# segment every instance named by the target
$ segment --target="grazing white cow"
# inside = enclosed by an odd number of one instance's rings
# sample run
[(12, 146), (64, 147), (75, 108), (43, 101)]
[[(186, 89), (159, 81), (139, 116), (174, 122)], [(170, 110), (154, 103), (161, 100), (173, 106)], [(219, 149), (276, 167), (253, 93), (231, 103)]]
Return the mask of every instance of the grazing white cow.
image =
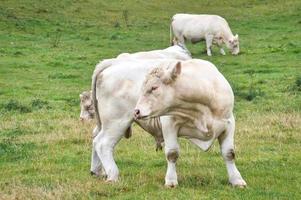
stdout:
[(90, 120), (94, 118), (95, 114), (95, 111), (92, 96), (92, 91), (84, 91), (79, 95), (80, 99), (80, 106), (81, 110), (80, 115), (80, 120), (82, 121), (86, 120)]
[[(210, 146), (216, 138), (219, 140), (222, 155), (226, 165), (229, 177), (229, 181), (232, 185), (236, 185), (242, 187), (246, 186), (246, 182), (243, 179), (234, 162), (235, 155), (234, 152), (234, 139), (235, 121), (233, 113), (234, 97), (231, 87), (225, 78), (212, 63), (203, 60), (193, 59), (188, 61), (176, 62), (172, 62), (168, 64), (163, 63), (160, 67), (155, 68), (147, 75), (143, 84), (140, 96), (135, 109), (135, 119), (151, 119), (161, 117), (162, 128), (165, 128), (163, 135), (165, 146), (165, 151), (168, 163), (167, 175), (166, 179), (177, 184), (176, 161), (179, 155), (179, 145), (177, 141), (178, 136), (188, 138), (198, 144), (204, 143), (200, 146)], [(169, 121), (173, 119), (173, 124)]]
[(187, 41), (191, 41), (193, 44), (205, 39), (206, 43), (207, 53), (208, 57), (212, 55), (211, 50), (212, 42), (218, 45), (220, 49), (220, 53), (225, 56), (225, 52), (222, 47), (222, 44), (226, 44), (226, 45), (230, 50), (233, 55), (237, 55), (239, 52), (239, 39), (237, 34), (234, 36), (226, 20), (220, 16), (214, 15), (206, 15), (184, 14), (177, 14), (172, 17), (170, 28), (170, 37), (171, 43), (175, 43), (179, 42), (183, 44)]

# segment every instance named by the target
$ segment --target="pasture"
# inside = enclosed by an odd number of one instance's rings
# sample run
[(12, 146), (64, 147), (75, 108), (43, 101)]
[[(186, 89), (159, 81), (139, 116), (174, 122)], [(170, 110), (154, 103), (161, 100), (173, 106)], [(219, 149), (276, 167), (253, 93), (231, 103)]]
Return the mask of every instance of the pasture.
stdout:
[[(277, 1), (254, 0), (224, 1), (211, 0), (199, 1), (190, 0), (142, 1), (130, 1), (64, 0), (60, 1), (4, 0), (0, 2), (0, 199), (301, 199), (301, 32), (301, 1), (297, 0)], [(100, 59), (115, 57), (120, 53), (166, 48), (169, 44), (169, 25), (171, 16), (176, 13), (204, 13), (221, 15), (228, 21), (233, 32), (239, 34), (241, 53), (237, 56), (230, 55), (228, 51), (226, 56), (220, 55), (218, 49), (214, 48), (212, 57), (206, 56), (204, 42), (188, 46), (194, 58), (209, 60), (215, 64), (232, 85), (235, 95), (235, 114), (237, 123), (235, 141), (237, 166), (248, 185), (246, 189), (233, 188), (228, 184), (226, 168), (220, 155), (218, 142), (207, 152), (203, 152), (185, 140), (180, 138), (180, 157), (177, 163), (179, 186), (173, 190), (164, 187), (166, 163), (163, 151), (155, 152), (155, 142), (151, 136), (135, 125), (133, 136), (129, 140), (123, 139), (116, 147), (115, 158), (120, 171), (120, 182), (113, 184), (105, 183), (102, 178), (90, 177), (91, 132), (94, 126), (94, 122), (83, 123), (79, 122), (79, 93), (90, 88), (92, 71)]]

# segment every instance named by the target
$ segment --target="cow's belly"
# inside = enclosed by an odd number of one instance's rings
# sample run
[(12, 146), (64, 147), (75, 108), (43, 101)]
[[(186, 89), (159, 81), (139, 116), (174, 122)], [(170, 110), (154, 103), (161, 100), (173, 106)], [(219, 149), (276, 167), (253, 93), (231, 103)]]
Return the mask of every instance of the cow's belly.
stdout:
[(197, 38), (191, 38), (190, 40), (192, 44), (198, 43), (198, 42), (206, 40), (203, 38), (199, 38), (195, 37)]
[(183, 33), (184, 37), (192, 42), (197, 42), (205, 39), (206, 31), (207, 30), (199, 29), (191, 28), (193, 29), (188, 29), (183, 31)]
[(183, 34), (184, 38), (187, 40), (193, 42), (191, 43), (196, 43), (201, 41), (205, 39), (205, 36), (201, 33), (195, 33), (187, 32)]

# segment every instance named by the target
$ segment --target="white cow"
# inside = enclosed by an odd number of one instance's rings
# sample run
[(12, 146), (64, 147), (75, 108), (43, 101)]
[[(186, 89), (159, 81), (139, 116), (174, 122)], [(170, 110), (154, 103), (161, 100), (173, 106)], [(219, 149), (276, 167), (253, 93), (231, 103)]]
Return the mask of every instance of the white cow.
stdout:
[(84, 91), (79, 95), (80, 99), (80, 109), (81, 107), (80, 116), (80, 120), (83, 121), (93, 119), (95, 115), (95, 111), (92, 96), (92, 91)]
[[(102, 166), (106, 174), (107, 181), (117, 181), (119, 172), (113, 157), (114, 148), (118, 141), (130, 130), (132, 122), (137, 122), (142, 128), (159, 138), (165, 135), (169, 135), (174, 126), (180, 126), (179, 135), (185, 135), (196, 132), (190, 123), (186, 123), (183, 121), (178, 125), (179, 120), (187, 120), (186, 118), (176, 117), (157, 117), (146, 120), (138, 120), (134, 119), (133, 112), (138, 99), (145, 75), (154, 68), (159, 65), (165, 65), (171, 62), (175, 62), (175, 60), (161, 59), (138, 59), (120, 60), (116, 59), (111, 66), (100, 72), (96, 69), (96, 74), (92, 77), (96, 78), (94, 87), (97, 105), (96, 116), (99, 116), (99, 126), (101, 129), (98, 135), (94, 138), (93, 143), (91, 169), (91, 174), (98, 174)], [(178, 184), (174, 168), (174, 164), (178, 154), (168, 151), (166, 155), (169, 161), (168, 168), (165, 179), (165, 186), (173, 187)], [(231, 162), (228, 158), (229, 167), (230, 183), (233, 185), (244, 185), (242, 178), (237, 173), (238, 172), (233, 161), (231, 152), (227, 149), (225, 156), (231, 157)], [(208, 150), (212, 144), (211, 136), (201, 136), (198, 138), (189, 138), (190, 141), (204, 150)], [(170, 138), (165, 138), (168, 142)]]
[[(165, 151), (168, 163), (167, 179), (172, 181), (173, 183), (177, 183), (176, 165), (176, 161), (179, 155), (179, 145), (177, 141), (178, 136), (201, 142), (209, 146), (213, 143), (215, 139), (219, 140), (222, 155), (224, 159), (227, 169), (230, 183), (242, 187), (247, 185), (243, 179), (234, 162), (235, 155), (234, 152), (234, 139), (235, 121), (233, 113), (234, 97), (231, 87), (227, 81), (212, 63), (203, 60), (193, 59), (188, 61), (165, 63), (160, 67), (155, 68), (146, 76), (138, 102), (135, 109), (135, 119), (153, 119), (161, 116), (161, 121), (163, 130), (163, 135), (165, 146)], [(172, 123), (170, 119), (174, 119)]]
[(206, 40), (207, 53), (208, 57), (212, 55), (211, 50), (212, 43), (216, 43), (220, 48), (220, 53), (225, 56), (225, 52), (222, 47), (222, 44), (226, 44), (226, 45), (230, 50), (233, 55), (237, 55), (239, 52), (239, 39), (237, 34), (234, 36), (231, 31), (230, 27), (225, 19), (219, 16), (215, 15), (205, 15), (183, 14), (177, 14), (172, 17), (170, 28), (170, 37), (171, 43), (176, 43), (180, 42), (180, 43), (184, 44), (186, 40), (190, 41), (194, 44), (204, 39)]

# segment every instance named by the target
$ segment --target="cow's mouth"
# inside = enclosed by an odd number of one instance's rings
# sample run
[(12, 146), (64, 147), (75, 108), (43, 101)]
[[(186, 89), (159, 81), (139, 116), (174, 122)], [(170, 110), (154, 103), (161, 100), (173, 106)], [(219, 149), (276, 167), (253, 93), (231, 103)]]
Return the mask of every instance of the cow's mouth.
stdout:
[(134, 111), (134, 119), (137, 120), (146, 120), (157, 117), (157, 115), (153, 115), (155, 114), (151, 111), (150, 110), (142, 111), (140, 109), (136, 108)]
[(137, 120), (145, 120), (150, 118), (150, 116), (146, 115), (145, 116), (139, 115), (138, 116), (134, 115), (134, 119)]

